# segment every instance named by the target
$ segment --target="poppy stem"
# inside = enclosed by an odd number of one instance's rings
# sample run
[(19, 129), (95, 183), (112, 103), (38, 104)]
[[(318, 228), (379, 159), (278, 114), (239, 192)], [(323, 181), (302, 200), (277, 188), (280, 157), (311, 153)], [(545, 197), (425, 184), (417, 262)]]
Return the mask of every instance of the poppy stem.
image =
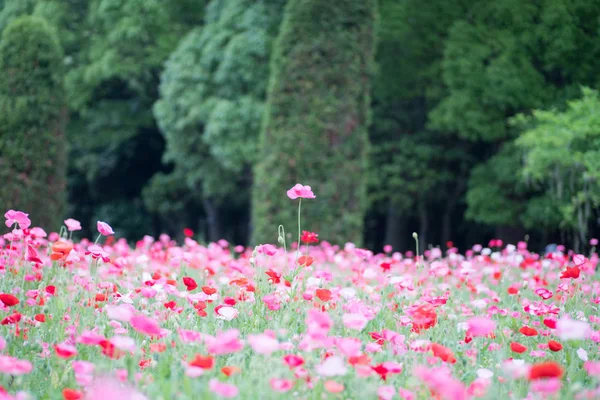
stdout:
[(297, 248), (296, 265), (299, 258), (300, 249), (301, 237), (301, 208), (302, 198), (299, 199), (298, 216), (298, 237)]

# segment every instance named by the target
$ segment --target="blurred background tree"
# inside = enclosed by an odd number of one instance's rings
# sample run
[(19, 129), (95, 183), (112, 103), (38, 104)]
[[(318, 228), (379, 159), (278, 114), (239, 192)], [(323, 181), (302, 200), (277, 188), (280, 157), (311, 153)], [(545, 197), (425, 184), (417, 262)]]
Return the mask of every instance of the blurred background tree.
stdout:
[(318, 194), (318, 201), (305, 202), (304, 221), (306, 227), (318, 231), (322, 239), (338, 243), (348, 240), (360, 244), (362, 240), (366, 198), (367, 155), (369, 146), (368, 129), (370, 118), (370, 82), (373, 69), (375, 33), (376, 0), (341, 0), (334, 2), (326, 0), (290, 0), (286, 8), (280, 33), (276, 42), (271, 65), (271, 78), (261, 137), (252, 202), (253, 243), (264, 243), (277, 241), (277, 225), (284, 225), (289, 232), (294, 231), (297, 218), (293, 203), (286, 196), (286, 191), (297, 182), (312, 186)]
[(44, 19), (31, 16), (12, 18), (3, 32), (0, 42), (0, 124), (0, 180), (2, 187), (0, 194), (0, 203), (6, 209), (26, 209), (37, 223), (46, 226), (60, 226), (66, 203), (66, 144), (64, 129), (66, 113), (63, 69), (62, 64), (62, 49), (55, 33)]
[[(423, 248), (452, 241), (461, 248), (496, 237), (513, 242), (528, 236), (535, 247), (558, 241), (581, 249), (589, 237), (600, 234), (597, 211), (595, 112), (600, 65), (600, 1), (579, 0), (461, 0), (422, 2), (415, 0), (345, 0), (334, 7), (320, 0), (0, 0), (0, 40), (6, 43), (0, 55), (4, 68), (16, 72), (0, 83), (2, 108), (31, 104), (27, 112), (4, 113), (0, 139), (0, 159), (5, 160), (0, 175), (15, 189), (56, 206), (46, 217), (34, 203), (26, 207), (45, 229), (56, 229), (63, 216), (82, 220), (85, 236), (93, 233), (96, 218), (109, 221), (121, 236), (133, 240), (163, 231), (181, 238), (183, 228), (192, 228), (200, 239), (249, 243), (252, 228), (254, 242), (275, 242), (278, 223), (285, 223), (288, 232), (295, 230), (295, 205), (285, 197), (285, 191), (298, 182), (313, 186), (319, 200), (306, 204), (306, 228), (318, 231), (321, 238), (341, 245), (348, 240), (378, 250), (386, 243), (401, 251), (413, 248), (411, 232), (418, 232)], [(52, 63), (30, 65), (23, 57), (38, 57), (25, 38), (43, 30), (48, 32), (42, 43), (54, 43), (61, 52)], [(40, 164), (40, 157), (23, 158), (18, 154), (34, 154), (37, 145), (57, 168), (17, 174), (13, 171)], [(34, 18), (29, 30), (9, 32), (23, 16)], [(14, 97), (12, 92), (36, 82), (35, 88)], [(5, 195), (1, 204), (12, 205), (17, 197)], [(67, 160), (67, 190), (63, 172), (65, 156)]]

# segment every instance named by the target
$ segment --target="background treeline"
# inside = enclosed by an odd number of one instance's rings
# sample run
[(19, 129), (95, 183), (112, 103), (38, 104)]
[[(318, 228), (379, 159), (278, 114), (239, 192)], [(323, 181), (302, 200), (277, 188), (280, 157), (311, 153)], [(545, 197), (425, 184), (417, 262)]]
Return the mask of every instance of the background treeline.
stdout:
[(312, 185), (318, 200), (303, 202), (306, 228), (317, 231), (322, 239), (343, 244), (347, 239), (376, 250), (389, 243), (402, 251), (413, 247), (411, 232), (416, 231), (424, 245), (452, 241), (461, 248), (497, 237), (513, 242), (528, 237), (535, 247), (556, 241), (580, 248), (599, 231), (600, 175), (600, 51), (600, 0), (279, 0), (0, 0), (0, 207), (25, 209), (47, 228), (58, 225), (65, 215), (78, 219), (88, 228), (98, 219), (110, 222), (119, 235), (134, 240), (146, 234), (165, 232), (180, 237), (184, 226), (193, 229), (201, 240), (225, 238), (236, 243), (277, 242), (277, 226), (282, 222), (289, 233), (295, 230), (295, 205), (285, 197), (285, 191), (297, 182)]

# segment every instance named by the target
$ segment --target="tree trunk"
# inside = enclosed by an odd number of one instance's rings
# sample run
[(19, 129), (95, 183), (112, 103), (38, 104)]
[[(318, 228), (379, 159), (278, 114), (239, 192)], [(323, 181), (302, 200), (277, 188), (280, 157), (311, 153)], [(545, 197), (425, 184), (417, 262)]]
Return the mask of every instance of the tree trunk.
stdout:
[(221, 231), (219, 223), (218, 214), (218, 209), (214, 203), (211, 199), (203, 199), (204, 211), (205, 209), (207, 223), (208, 233), (208, 240), (211, 242), (215, 242), (221, 238)]
[(406, 251), (407, 245), (406, 219), (400, 215), (390, 201), (388, 209), (386, 221), (386, 225), (385, 244), (391, 245), (395, 251)]
[(425, 250), (428, 243), (427, 241), (428, 231), (428, 215), (427, 208), (423, 200), (420, 200), (418, 205), (419, 223), (419, 240), (420, 254)]

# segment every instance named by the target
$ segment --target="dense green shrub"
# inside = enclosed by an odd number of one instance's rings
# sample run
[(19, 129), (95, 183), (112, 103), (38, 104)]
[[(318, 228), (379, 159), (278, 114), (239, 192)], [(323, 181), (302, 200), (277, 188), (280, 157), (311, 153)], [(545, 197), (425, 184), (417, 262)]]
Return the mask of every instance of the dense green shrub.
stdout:
[(58, 228), (65, 204), (65, 184), (66, 142), (63, 132), (65, 116), (63, 78), (61, 68), (62, 50), (55, 33), (42, 18), (26, 16), (13, 20), (3, 32), (0, 44), (0, 129), (0, 180), (2, 187), (0, 202), (2, 209), (17, 208), (30, 213), (35, 224), (49, 228)]
[(321, 239), (339, 243), (348, 240), (357, 243), (361, 242), (366, 201), (365, 185), (367, 170), (368, 133), (370, 98), (369, 94), (375, 43), (374, 29), (376, 10), (376, 0), (290, 0), (287, 6), (272, 58), (270, 87), (260, 140), (260, 156), (255, 172), (255, 183), (253, 189), (253, 242), (274, 242), (277, 237), (277, 225), (282, 224), (290, 231), (296, 224), (295, 206), (286, 196), (286, 191), (298, 182), (312, 187), (319, 201), (304, 202), (304, 220), (307, 228), (319, 232)]

